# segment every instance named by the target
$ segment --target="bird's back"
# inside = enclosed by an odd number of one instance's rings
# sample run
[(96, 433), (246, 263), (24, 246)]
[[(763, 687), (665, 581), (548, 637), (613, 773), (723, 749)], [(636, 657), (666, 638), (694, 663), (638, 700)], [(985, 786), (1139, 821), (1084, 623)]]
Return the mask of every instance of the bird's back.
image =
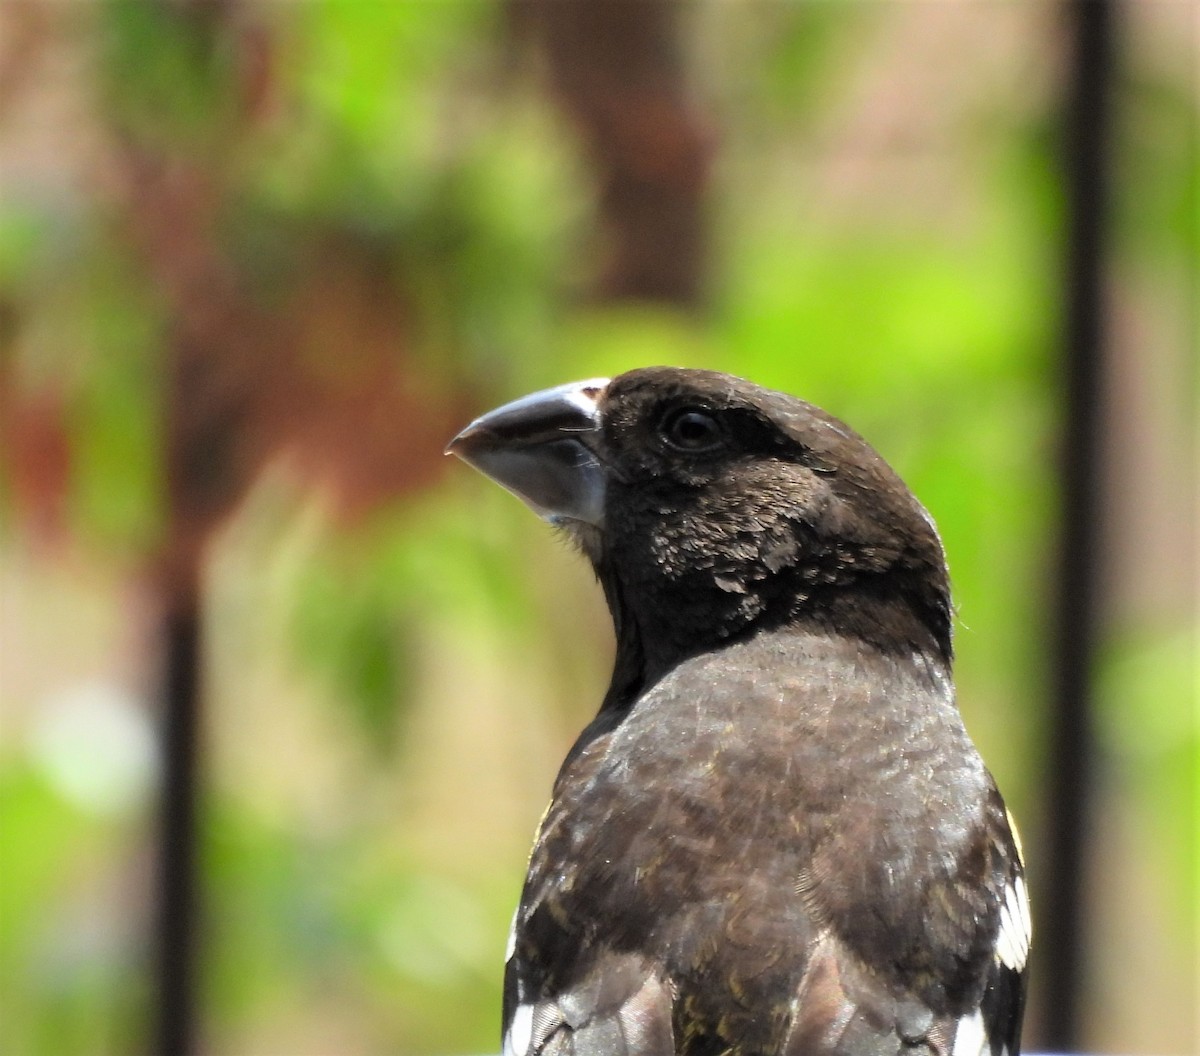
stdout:
[(668, 1053), (900, 1052), (944, 1021), (943, 1040), (982, 991), (995, 921), (960, 901), (976, 840), (987, 836), (991, 782), (961, 726), (945, 677), (917, 657), (882, 655), (841, 638), (783, 629), (686, 660), (642, 695), (619, 723), (582, 744), (564, 767), (534, 848), (509, 969), (507, 1020), (536, 1017), (548, 1038), (578, 1036), (563, 1051), (583, 1056), (588, 1029), (617, 1030), (627, 1002), (639, 1009), (634, 1024), (660, 1024), (655, 1040), (617, 1047), (612, 1034), (597, 1052)]

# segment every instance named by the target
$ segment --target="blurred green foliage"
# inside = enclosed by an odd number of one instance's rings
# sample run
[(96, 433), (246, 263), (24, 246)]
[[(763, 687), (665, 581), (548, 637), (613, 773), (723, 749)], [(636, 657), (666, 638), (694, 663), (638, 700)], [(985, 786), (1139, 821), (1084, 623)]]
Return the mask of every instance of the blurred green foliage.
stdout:
[[(507, 34), (503, 5), (448, 3), (244, 5), (271, 48), (265, 68), (187, 6), (111, 0), (59, 16), (56, 43), (81, 59), (88, 118), (98, 139), (214, 166), (220, 247), (256, 300), (278, 308), (306, 266), (319, 272), (330, 234), (372, 247), (410, 329), (404, 369), (469, 379), (482, 406), (541, 386), (660, 361), (719, 368), (802, 395), (852, 422), (900, 469), (942, 528), (959, 603), (959, 690), (968, 722), (1015, 809), (1037, 832), (1046, 694), (1044, 635), (1053, 538), (1059, 213), (1050, 136), (1054, 101), (1045, 76), (1016, 88), (1001, 80), (960, 98), (921, 84), (920, 64), (941, 62), (939, 47), (979, 48), (993, 30), (1039, 41), (1042, 21), (977, 11), (915, 57), (889, 52), (888, 35), (921, 19), (883, 4), (756, 4), (757, 21), (698, 5), (690, 21), (698, 96), (718, 117), (722, 136), (711, 198), (712, 296), (703, 313), (586, 299), (604, 238), (588, 226), (596, 195), (586, 157), (530, 59)], [(203, 857), (206, 891), (203, 988), (206, 1040), (212, 1053), (484, 1052), (496, 1049), (501, 953), (529, 836), (561, 754), (603, 693), (606, 620), (584, 569), (513, 501), (460, 469), (347, 521), (281, 460), (215, 540), (207, 583), (210, 636)], [(10, 516), (4, 546), (12, 608), (28, 650), (6, 649), (5, 737), (0, 749), (0, 957), (5, 1053), (61, 1055), (134, 1052), (143, 1033), (149, 797), (110, 811), (70, 796), (37, 738), (51, 692), (94, 669), (130, 688), (141, 716), (148, 644), (122, 628), (143, 618), (136, 586), (163, 533), (163, 385), (171, 307), (128, 243), (129, 200), (84, 180), (65, 186), (27, 181), (0, 198), (0, 304), (7, 320), (5, 360), (17, 390), (62, 387), (66, 403), (71, 554), (53, 574)], [(1114, 789), (1132, 793), (1103, 851), (1137, 848), (1137, 901), (1155, 904), (1148, 942), (1173, 941), (1162, 963), (1186, 976), (1197, 879), (1189, 811), (1200, 744), (1185, 702), (1196, 675), (1192, 614), (1164, 606), (1157, 620), (1116, 621), (1100, 681), (1105, 757)], [(1122, 132), (1119, 276), (1137, 276), (1122, 304), (1159, 340), (1173, 340), (1180, 269), (1195, 250), (1195, 137), (1196, 103), (1186, 86), (1143, 61), (1130, 72), (1132, 118)], [(919, 192), (866, 124), (844, 137), (839, 122), (895, 107), (870, 91), (878, 64), (911, 94), (910, 109), (943, 108), (946, 128), (915, 149)], [(1142, 987), (1131, 1000), (1159, 1025), (1149, 1045), (1169, 1052), (1191, 1028)], [(1176, 431), (1189, 428), (1195, 396), (1186, 384), (1165, 393)], [(1149, 1035), (1101, 1024), (1095, 1046), (1132, 1050)], [(976, 79), (969, 64), (946, 76), (963, 93)], [(1098, 978), (1095, 1003), (1131, 981)]]

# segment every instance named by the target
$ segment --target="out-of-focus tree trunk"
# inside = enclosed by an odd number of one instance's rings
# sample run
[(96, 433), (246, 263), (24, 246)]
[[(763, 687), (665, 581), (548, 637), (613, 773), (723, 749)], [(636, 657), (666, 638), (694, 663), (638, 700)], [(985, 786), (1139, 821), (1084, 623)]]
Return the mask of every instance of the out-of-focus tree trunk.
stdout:
[(681, 48), (681, 27), (687, 5), (659, 0), (607, 0), (598, 3), (549, 0), (513, 0), (511, 8), (517, 32), (534, 38), (547, 58), (553, 91), (580, 131), (595, 169), (599, 193), (599, 227), (605, 262), (596, 293), (604, 299), (638, 299), (695, 307), (702, 303), (708, 261), (705, 195), (709, 180), (712, 132), (688, 90)]
[[(271, 83), (270, 40), (234, 0), (163, 1), (153, 30), (185, 39), (197, 82), (212, 90), (202, 128), (176, 140), (179, 130), (155, 117), (156, 100), (134, 96), (127, 114), (118, 105), (110, 116), (115, 147), (118, 228), (143, 269), (164, 316), (162, 411), (166, 473), (163, 533), (153, 565), (161, 620), (161, 715), (163, 770), (158, 846), (155, 979), (156, 1023), (149, 1045), (158, 1056), (185, 1056), (196, 1049), (202, 871), (198, 848), (202, 777), (203, 679), (203, 570), (207, 545), (269, 460), (286, 451), (295, 466), (329, 487), (340, 511), (353, 516), (431, 482), (441, 473), (443, 441), (467, 415), (463, 386), (436, 378), (411, 361), (407, 308), (389, 261), (364, 239), (318, 221), (292, 242), (298, 255), (268, 296), (242, 270), (223, 239), (223, 225), (239, 192), (231, 157), (255, 133)], [(124, 71), (109, 71), (122, 89)]]

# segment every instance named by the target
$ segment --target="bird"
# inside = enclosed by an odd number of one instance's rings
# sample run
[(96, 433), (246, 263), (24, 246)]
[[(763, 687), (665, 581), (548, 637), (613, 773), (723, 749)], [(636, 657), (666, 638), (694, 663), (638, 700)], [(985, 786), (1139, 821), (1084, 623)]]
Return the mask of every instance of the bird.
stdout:
[(537, 833), (508, 943), (502, 1018), (503, 1056), (1018, 1056), (1031, 935), (1020, 840), (997, 787), (963, 725), (952, 680), (954, 614), (943, 547), (935, 523), (894, 470), (852, 428), (808, 402), (724, 373), (672, 367), (649, 367), (536, 392), (478, 417), (446, 447), (555, 525), (590, 560), (610, 610), (617, 642), (611, 679), (596, 714), (567, 753)]

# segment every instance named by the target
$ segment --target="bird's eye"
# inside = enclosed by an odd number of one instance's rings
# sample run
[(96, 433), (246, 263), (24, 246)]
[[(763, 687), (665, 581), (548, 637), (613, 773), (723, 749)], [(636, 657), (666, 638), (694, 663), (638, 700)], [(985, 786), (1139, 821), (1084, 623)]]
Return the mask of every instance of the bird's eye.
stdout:
[(662, 423), (659, 432), (668, 445), (678, 450), (690, 453), (713, 451), (724, 443), (724, 432), (715, 417), (704, 411), (693, 409), (684, 409), (669, 414)]

